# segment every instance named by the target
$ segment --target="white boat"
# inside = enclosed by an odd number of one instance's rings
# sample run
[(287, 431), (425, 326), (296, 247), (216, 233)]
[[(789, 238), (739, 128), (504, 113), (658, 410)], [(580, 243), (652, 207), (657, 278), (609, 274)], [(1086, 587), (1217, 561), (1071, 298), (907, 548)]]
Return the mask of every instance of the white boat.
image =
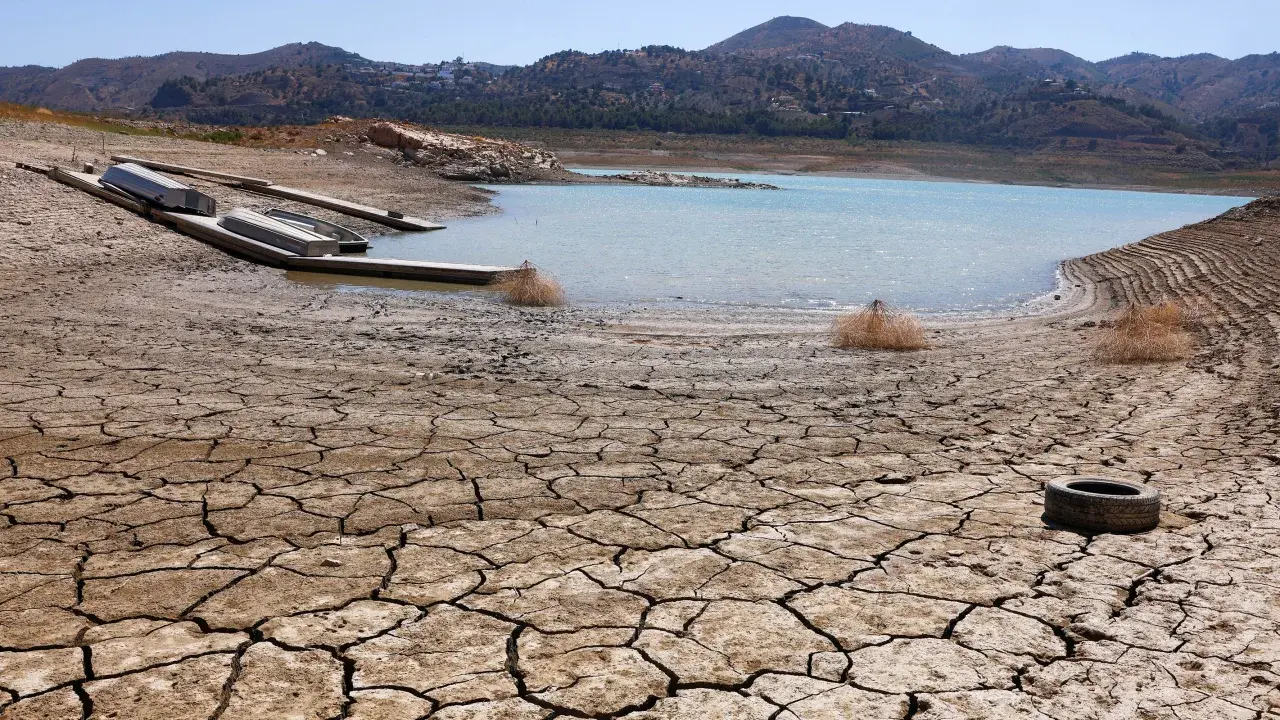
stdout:
[(264, 215), (309, 231), (321, 236), (331, 238), (338, 241), (341, 253), (362, 253), (367, 251), (369, 247), (367, 239), (351, 230), (337, 224), (309, 216), (273, 208), (267, 211)]
[(212, 217), (216, 214), (216, 203), (214, 199), (178, 181), (133, 163), (123, 163), (108, 168), (101, 178), (101, 182), (165, 209), (191, 212)]
[(299, 256), (308, 257), (318, 257), (338, 255), (340, 251), (338, 240), (318, 235), (301, 227), (243, 208), (235, 208), (218, 219), (217, 224), (226, 230), (244, 237), (282, 249)]

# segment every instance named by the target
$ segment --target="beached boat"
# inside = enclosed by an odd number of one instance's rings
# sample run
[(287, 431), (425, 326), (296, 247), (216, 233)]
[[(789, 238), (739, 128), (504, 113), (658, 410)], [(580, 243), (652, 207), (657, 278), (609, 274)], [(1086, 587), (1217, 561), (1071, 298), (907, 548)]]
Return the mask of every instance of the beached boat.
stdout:
[(240, 208), (235, 208), (218, 219), (217, 224), (228, 231), (303, 257), (319, 257), (339, 254), (339, 243), (334, 239), (318, 235), (304, 228), (252, 211)]
[(309, 216), (273, 208), (267, 211), (265, 215), (275, 219), (304, 229), (319, 235), (337, 240), (342, 253), (362, 253), (367, 251), (369, 247), (367, 239), (351, 230), (337, 224)]
[(178, 181), (133, 163), (123, 163), (108, 168), (101, 178), (102, 183), (111, 186), (154, 205), (171, 210), (192, 212), (212, 217), (216, 214), (216, 203), (214, 199)]

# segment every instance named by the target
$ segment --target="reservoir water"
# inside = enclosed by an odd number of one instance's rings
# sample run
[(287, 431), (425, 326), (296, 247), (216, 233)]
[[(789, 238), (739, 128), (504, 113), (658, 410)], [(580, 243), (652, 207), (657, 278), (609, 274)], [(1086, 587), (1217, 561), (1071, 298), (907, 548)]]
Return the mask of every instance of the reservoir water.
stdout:
[(1211, 217), (1248, 202), (1250, 198), (1118, 191), (808, 176), (732, 176), (781, 186), (781, 191), (600, 186), (494, 186), (499, 215), (452, 221), (444, 231), (379, 238), (369, 256), (514, 266), (527, 258), (560, 280), (574, 304), (686, 302), (820, 308), (859, 305), (876, 298), (923, 312), (1004, 309), (1053, 290), (1060, 261), (1108, 249)]

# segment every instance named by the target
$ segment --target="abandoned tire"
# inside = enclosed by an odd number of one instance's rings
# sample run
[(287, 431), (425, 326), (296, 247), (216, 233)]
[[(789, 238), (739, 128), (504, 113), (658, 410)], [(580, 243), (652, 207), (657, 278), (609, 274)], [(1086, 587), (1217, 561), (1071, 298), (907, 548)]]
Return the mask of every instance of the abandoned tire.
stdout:
[(1158, 490), (1136, 482), (1092, 477), (1071, 477), (1049, 481), (1045, 491), (1045, 517), (1050, 521), (1074, 528), (1099, 533), (1135, 533), (1154, 529), (1158, 525), (1162, 499)]

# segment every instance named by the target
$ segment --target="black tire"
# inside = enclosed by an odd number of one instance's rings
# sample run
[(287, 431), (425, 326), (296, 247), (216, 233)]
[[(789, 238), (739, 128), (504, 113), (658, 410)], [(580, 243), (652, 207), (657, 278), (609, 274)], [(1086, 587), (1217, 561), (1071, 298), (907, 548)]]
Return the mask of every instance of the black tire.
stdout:
[(1158, 526), (1161, 508), (1161, 497), (1158, 490), (1136, 482), (1092, 477), (1070, 477), (1049, 481), (1045, 491), (1045, 519), (1069, 527), (1096, 533), (1134, 533), (1152, 530)]

